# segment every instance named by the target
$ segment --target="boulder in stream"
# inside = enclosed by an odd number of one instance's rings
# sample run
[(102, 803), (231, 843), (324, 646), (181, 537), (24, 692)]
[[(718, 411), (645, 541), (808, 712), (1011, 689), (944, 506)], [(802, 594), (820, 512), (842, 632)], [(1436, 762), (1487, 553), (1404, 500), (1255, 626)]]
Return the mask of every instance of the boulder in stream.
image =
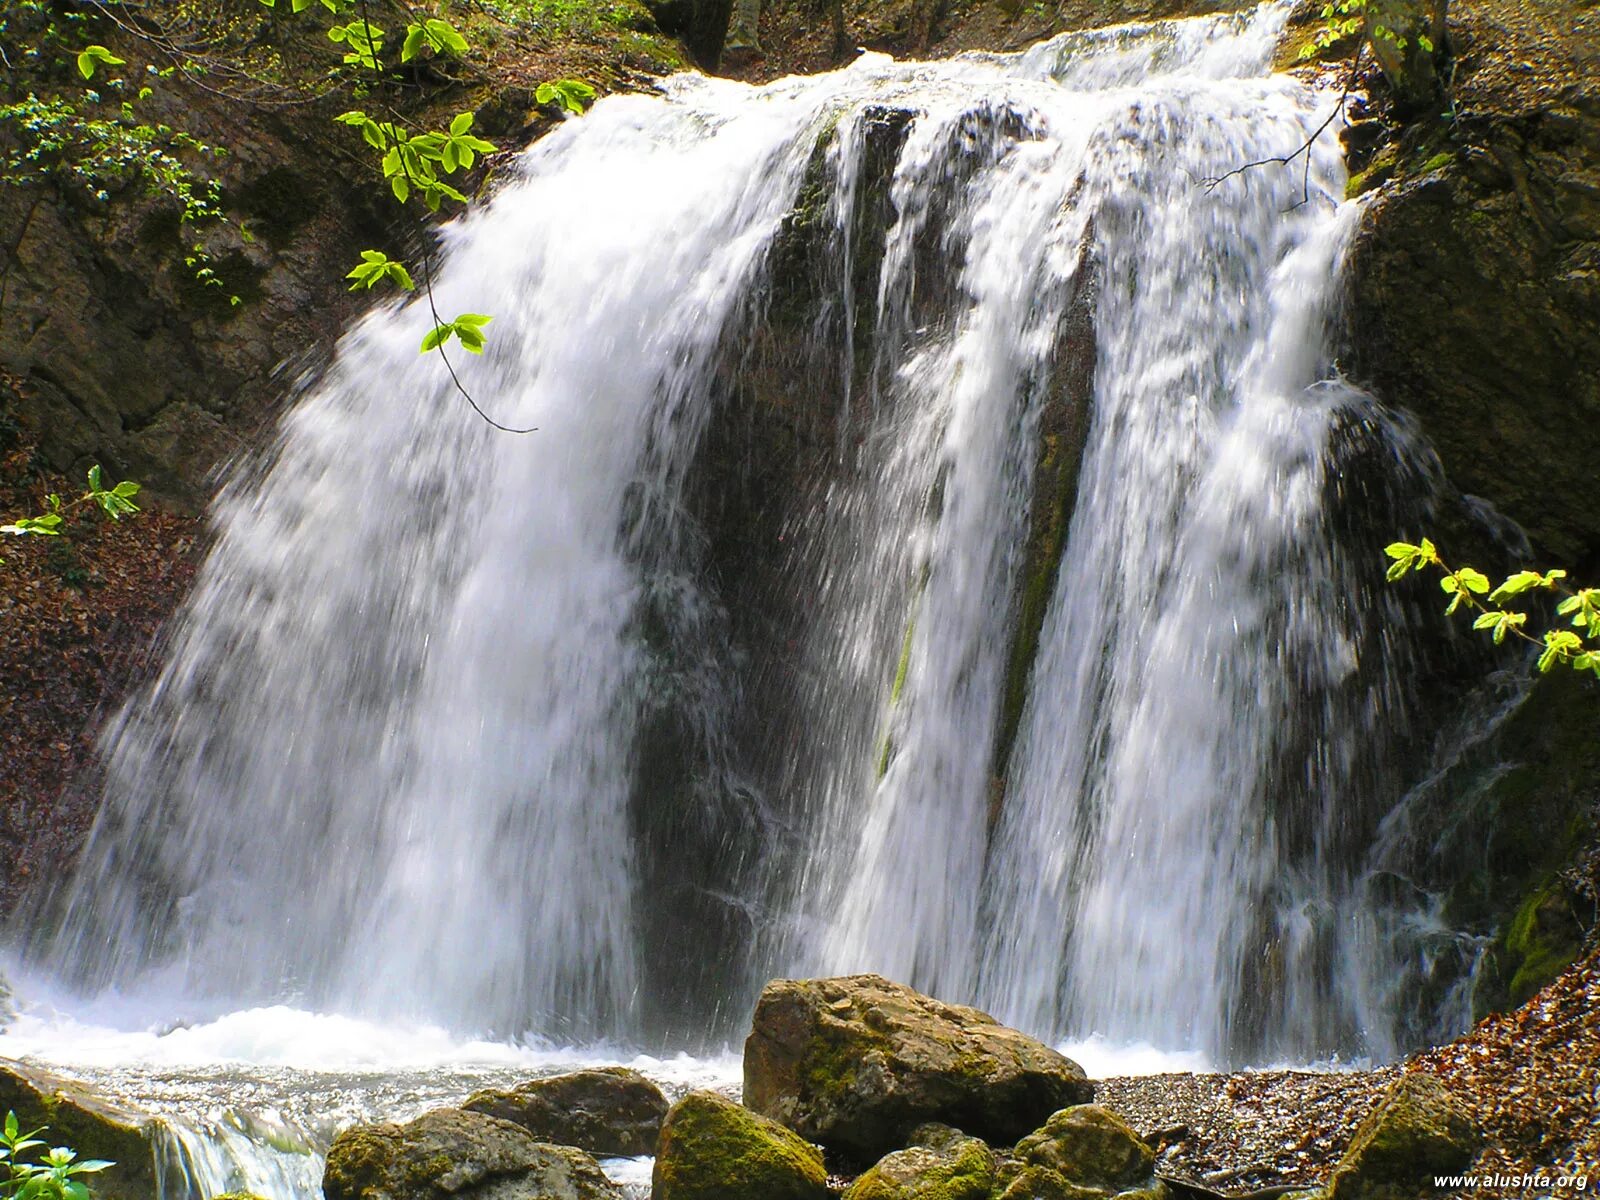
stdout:
[(441, 1200), (448, 1196), (464, 1200), (622, 1200), (622, 1191), (605, 1176), (593, 1158), (579, 1149), (540, 1143), (523, 1127), (483, 1113), (448, 1108), (431, 1111), (403, 1125), (387, 1123), (353, 1127), (339, 1134), (329, 1149), (323, 1183), (325, 1200)]
[(870, 1161), (907, 1145), (912, 1131), (923, 1122), (941, 1121), (995, 1144), (1010, 1143), (1039, 1127), (1054, 1111), (1093, 1100), (1093, 1086), (1077, 1064), (1039, 1042), (970, 1007), (947, 1005), (875, 974), (840, 978), (768, 983), (758, 1002), (744, 1056), (744, 1100), (751, 1108), (830, 1148)]
[(1469, 1117), (1440, 1080), (1432, 1075), (1412, 1072), (1394, 1083), (1352, 1136), (1351, 1143), (1334, 1170), (1327, 1190), (1328, 1200), (1418, 1200), (1439, 1194), (1433, 1183), (1434, 1175), (1460, 1173), (1474, 1160), (1481, 1140)]
[(669, 1104), (659, 1087), (637, 1071), (622, 1067), (608, 1067), (581, 1071), (527, 1082), (508, 1090), (491, 1089), (476, 1092), (460, 1107), (504, 1119), (524, 1128), (540, 1141), (575, 1147), (603, 1156), (636, 1156), (653, 1154)]
[(791, 1131), (714, 1092), (696, 1090), (674, 1105), (663, 1123), (653, 1175), (652, 1200), (828, 1200), (827, 1173), (819, 1150)]

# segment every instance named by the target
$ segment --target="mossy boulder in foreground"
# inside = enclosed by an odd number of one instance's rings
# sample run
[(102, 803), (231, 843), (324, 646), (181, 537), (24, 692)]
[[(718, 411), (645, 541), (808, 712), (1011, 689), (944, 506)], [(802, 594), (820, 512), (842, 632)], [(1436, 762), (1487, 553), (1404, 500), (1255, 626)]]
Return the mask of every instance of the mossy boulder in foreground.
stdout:
[(104, 1159), (115, 1165), (89, 1178), (97, 1200), (145, 1200), (158, 1194), (151, 1144), (147, 1134), (148, 1116), (125, 1110), (78, 1084), (31, 1065), (7, 1061), (0, 1069), (0, 1117), (13, 1110), (24, 1130), (45, 1129), (40, 1136), (49, 1146), (68, 1146), (82, 1159)]
[(578, 1149), (541, 1143), (518, 1125), (480, 1113), (448, 1108), (431, 1111), (403, 1125), (389, 1123), (360, 1126), (342, 1132), (330, 1146), (323, 1183), (325, 1200), (441, 1200), (448, 1196), (465, 1200), (622, 1200), (622, 1191), (606, 1178), (593, 1158)]
[(1327, 1192), (1329, 1200), (1417, 1200), (1439, 1194), (1433, 1176), (1460, 1173), (1474, 1158), (1481, 1142), (1473, 1124), (1442, 1082), (1427, 1074), (1409, 1074), (1396, 1081), (1352, 1136), (1351, 1144), (1334, 1170)]
[(993, 1152), (981, 1140), (940, 1128), (940, 1136), (917, 1135), (918, 1145), (887, 1155), (857, 1179), (846, 1192), (843, 1200), (989, 1200), (995, 1187), (997, 1164)]
[(794, 1133), (711, 1091), (690, 1092), (671, 1109), (662, 1127), (653, 1176), (653, 1200), (827, 1200), (826, 1171), (819, 1149)]
[(1093, 1086), (1076, 1063), (974, 1008), (947, 1005), (874, 974), (834, 979), (773, 981), (763, 989), (744, 1050), (744, 1096), (747, 1106), (822, 1144), (869, 1162), (907, 1145), (913, 1130), (924, 1122), (941, 1121), (994, 1144), (1010, 1143), (1040, 1126), (1054, 1111), (1093, 1099)]
[(1155, 1156), (1151, 1148), (1120, 1118), (1098, 1105), (1080, 1105), (1054, 1112), (1042, 1127), (1016, 1143), (1016, 1155), (1022, 1162), (1057, 1173), (1071, 1185), (1101, 1194), (1112, 1194), (1134, 1189), (1147, 1189), (1157, 1186), (1154, 1178)]
[(575, 1147), (603, 1156), (636, 1156), (653, 1154), (669, 1104), (660, 1089), (640, 1072), (621, 1066), (580, 1071), (523, 1083), (510, 1090), (489, 1089), (476, 1093), (460, 1107), (510, 1121), (526, 1129), (539, 1141)]

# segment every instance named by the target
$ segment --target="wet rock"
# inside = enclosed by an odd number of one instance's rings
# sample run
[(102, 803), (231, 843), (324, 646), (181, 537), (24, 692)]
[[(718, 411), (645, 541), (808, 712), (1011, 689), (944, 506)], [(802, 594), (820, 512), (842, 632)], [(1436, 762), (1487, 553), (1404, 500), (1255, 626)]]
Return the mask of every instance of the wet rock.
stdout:
[(474, 1094), (461, 1106), (464, 1110), (487, 1114), (519, 1125), (540, 1141), (579, 1148), (602, 1156), (636, 1156), (653, 1154), (669, 1104), (659, 1088), (639, 1072), (624, 1067), (606, 1067), (531, 1081), (509, 1090), (489, 1089)]
[(1475, 1157), (1480, 1139), (1469, 1118), (1441, 1081), (1428, 1074), (1409, 1074), (1397, 1081), (1356, 1131), (1350, 1145), (1333, 1172), (1327, 1194), (1330, 1200), (1408, 1200), (1438, 1194), (1433, 1182), (1434, 1175), (1460, 1173)]
[(541, 1143), (521, 1127), (487, 1114), (440, 1108), (407, 1123), (359, 1126), (342, 1132), (330, 1146), (323, 1183), (325, 1200), (436, 1200), (447, 1196), (473, 1200), (622, 1200), (622, 1191), (605, 1177), (595, 1160), (578, 1149)]
[(870, 1161), (906, 1145), (911, 1132), (924, 1121), (942, 1121), (991, 1142), (1008, 1143), (1036, 1128), (1055, 1110), (1092, 1099), (1093, 1087), (1076, 1063), (974, 1008), (947, 1005), (875, 975), (807, 981), (776, 980), (763, 990), (745, 1048), (744, 1071), (745, 1103), (821, 1144)]
[(943, 1132), (924, 1139), (935, 1144), (916, 1145), (887, 1155), (855, 1181), (845, 1193), (845, 1200), (989, 1200), (996, 1180), (996, 1161), (993, 1152), (981, 1141), (938, 1126)]
[(50, 1146), (69, 1146), (80, 1158), (109, 1160), (115, 1165), (91, 1177), (96, 1200), (151, 1200), (158, 1195), (151, 1145), (148, 1136), (149, 1118), (100, 1098), (85, 1087), (29, 1065), (7, 1061), (0, 1069), (0, 1115), (12, 1110), (24, 1130), (43, 1129), (41, 1137)]
[(757, 1196), (765, 1200), (825, 1200), (827, 1172), (817, 1148), (794, 1133), (714, 1092), (691, 1092), (672, 1107), (662, 1127), (653, 1176), (653, 1200), (745, 1200)]

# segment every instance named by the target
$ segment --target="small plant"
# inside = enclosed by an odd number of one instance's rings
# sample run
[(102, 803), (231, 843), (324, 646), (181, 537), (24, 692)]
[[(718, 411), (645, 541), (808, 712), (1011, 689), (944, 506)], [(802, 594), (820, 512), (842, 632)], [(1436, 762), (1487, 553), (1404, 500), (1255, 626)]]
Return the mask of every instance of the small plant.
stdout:
[(5, 1173), (0, 1178), (0, 1192), (9, 1200), (90, 1200), (90, 1190), (80, 1177), (96, 1173), (114, 1165), (106, 1160), (80, 1160), (74, 1151), (65, 1147), (48, 1148), (41, 1156), (34, 1152), (47, 1144), (37, 1136), (44, 1128), (23, 1132), (14, 1111), (7, 1113), (0, 1137), (0, 1165)]
[(104, 484), (100, 467), (96, 464), (88, 471), (86, 491), (72, 500), (64, 500), (59, 494), (51, 493), (45, 497), (43, 512), (37, 516), (23, 517), (10, 524), (0, 525), (0, 534), (18, 535), (61, 536), (66, 515), (78, 508), (91, 505), (97, 507), (110, 519), (119, 520), (140, 510), (133, 498), (141, 491), (138, 482), (124, 480), (108, 488)]
[[(1472, 627), (1488, 632), (1496, 645), (1511, 636), (1542, 648), (1537, 668), (1545, 673), (1562, 664), (1600, 676), (1600, 588), (1573, 589), (1564, 583), (1568, 572), (1558, 569), (1541, 572), (1530, 570), (1516, 571), (1496, 587), (1483, 572), (1468, 566), (1453, 568), (1444, 562), (1431, 540), (1423, 538), (1419, 544), (1395, 542), (1385, 548), (1391, 563), (1386, 577), (1391, 581), (1431, 568), (1441, 573), (1440, 588), (1450, 599), (1445, 613), (1452, 614), (1464, 604), (1477, 613)], [(1548, 629), (1538, 636), (1528, 631), (1529, 613), (1506, 602), (1541, 590), (1561, 596), (1555, 611), (1568, 627)]]

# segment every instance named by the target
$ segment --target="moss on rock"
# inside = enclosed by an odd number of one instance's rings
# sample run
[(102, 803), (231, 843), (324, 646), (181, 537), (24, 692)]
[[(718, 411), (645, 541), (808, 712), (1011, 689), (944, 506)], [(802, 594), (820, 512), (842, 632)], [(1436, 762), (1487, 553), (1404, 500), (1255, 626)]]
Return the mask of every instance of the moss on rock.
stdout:
[(461, 1106), (464, 1110), (485, 1113), (519, 1125), (541, 1141), (576, 1147), (600, 1155), (632, 1156), (653, 1154), (661, 1126), (669, 1106), (661, 1090), (640, 1072), (619, 1066), (563, 1074), (522, 1084), (511, 1090), (489, 1089), (476, 1093)]
[(1358, 1127), (1332, 1175), (1327, 1193), (1329, 1200), (1411, 1200), (1436, 1195), (1434, 1175), (1460, 1172), (1475, 1158), (1480, 1138), (1460, 1105), (1436, 1076), (1418, 1073), (1406, 1075), (1391, 1086), (1372, 1113)]
[(765, 1200), (823, 1200), (828, 1195), (826, 1170), (818, 1148), (789, 1130), (712, 1091), (691, 1092), (671, 1108), (662, 1127), (653, 1176), (653, 1200), (745, 1200), (757, 1196)]
[(745, 1100), (751, 1107), (830, 1147), (869, 1163), (905, 1145), (913, 1130), (926, 1121), (940, 1121), (994, 1142), (1009, 1142), (1033, 1129), (1055, 1109), (1092, 1099), (1093, 1087), (1076, 1063), (974, 1008), (946, 1005), (877, 975), (833, 979), (771, 982), (762, 992), (745, 1049)]
[(919, 1145), (887, 1155), (855, 1181), (845, 1193), (845, 1200), (989, 1200), (996, 1181), (996, 1162), (993, 1152), (981, 1140), (956, 1134), (929, 1138), (938, 1145)]
[(446, 1108), (429, 1112), (403, 1125), (388, 1123), (355, 1127), (338, 1134), (329, 1150), (323, 1182), (325, 1200), (438, 1200), (445, 1195), (475, 1200), (621, 1200), (622, 1192), (606, 1178), (593, 1158), (576, 1148), (543, 1144), (518, 1125), (481, 1113)]
[(1069, 1183), (1109, 1193), (1153, 1184), (1154, 1152), (1122, 1119), (1097, 1105), (1079, 1105), (1054, 1113), (1042, 1127), (1017, 1143), (1016, 1154), (1021, 1161), (1056, 1172)]

